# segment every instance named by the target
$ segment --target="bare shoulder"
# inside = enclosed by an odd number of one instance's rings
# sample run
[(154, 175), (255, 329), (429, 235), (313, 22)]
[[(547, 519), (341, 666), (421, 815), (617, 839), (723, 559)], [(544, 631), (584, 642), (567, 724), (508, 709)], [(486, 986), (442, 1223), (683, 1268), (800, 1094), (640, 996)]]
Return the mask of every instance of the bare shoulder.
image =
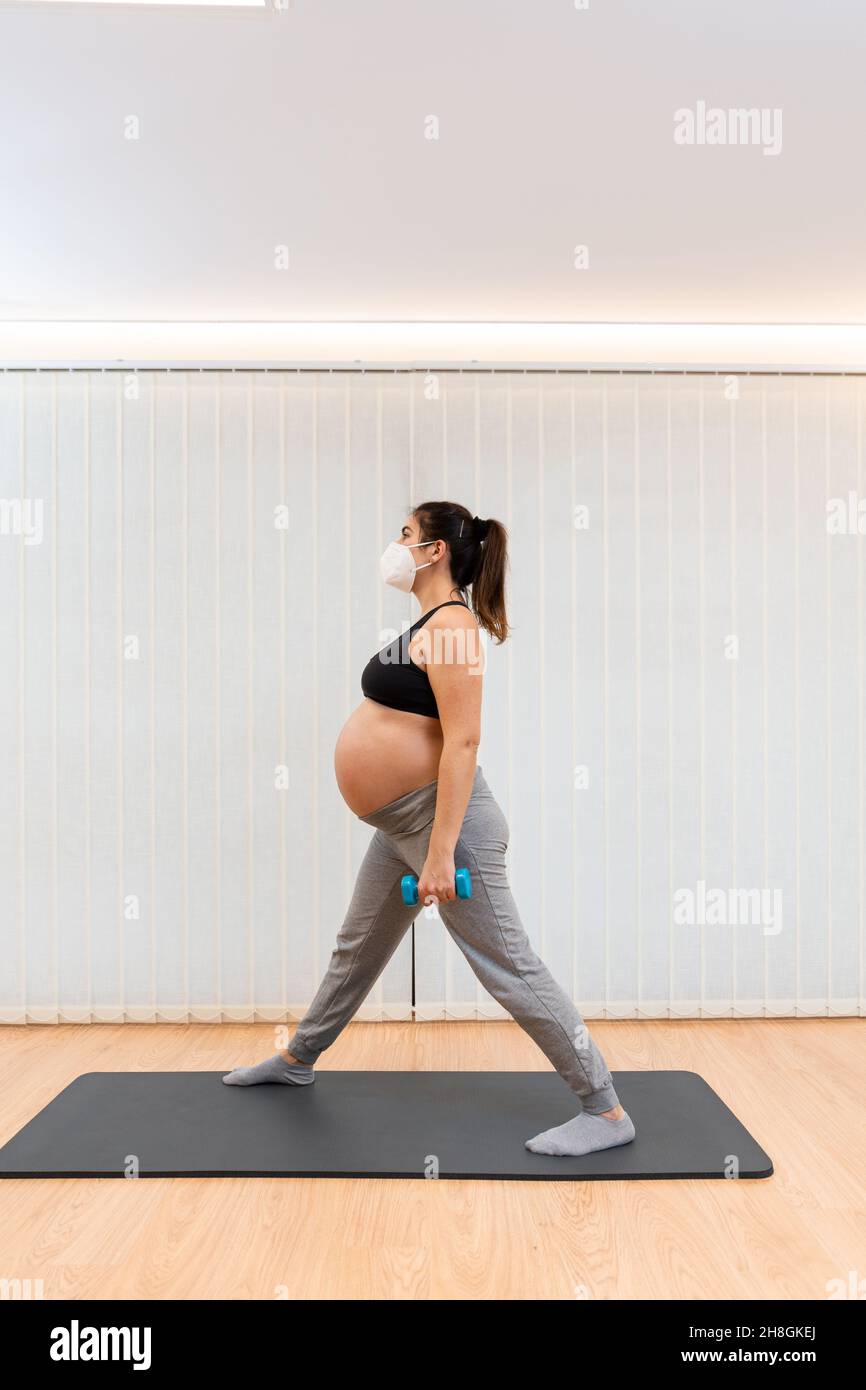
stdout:
[(468, 666), (475, 667), (479, 665), (481, 650), (481, 631), (477, 618), (466, 605), (449, 605), (438, 610), (416, 634), (416, 638), (421, 639), (413, 653), (420, 663), (429, 666), (462, 668)]
[(477, 630), (479, 626), (478, 621), (468, 606), (457, 604), (449, 605), (438, 609), (428, 620), (425, 626), (435, 630), (453, 630), (457, 629), (472, 630)]

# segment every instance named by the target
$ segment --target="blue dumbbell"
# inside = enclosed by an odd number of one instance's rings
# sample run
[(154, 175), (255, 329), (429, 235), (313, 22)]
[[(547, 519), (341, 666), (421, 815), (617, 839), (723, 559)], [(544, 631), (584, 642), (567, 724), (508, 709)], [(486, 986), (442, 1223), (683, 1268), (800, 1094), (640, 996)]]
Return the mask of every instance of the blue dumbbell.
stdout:
[[(465, 899), (471, 898), (472, 892), (471, 874), (468, 868), (462, 867), (455, 871), (455, 890), (458, 898)], [(418, 881), (415, 875), (404, 875), (401, 881), (401, 889), (403, 900), (407, 905), (418, 905)]]

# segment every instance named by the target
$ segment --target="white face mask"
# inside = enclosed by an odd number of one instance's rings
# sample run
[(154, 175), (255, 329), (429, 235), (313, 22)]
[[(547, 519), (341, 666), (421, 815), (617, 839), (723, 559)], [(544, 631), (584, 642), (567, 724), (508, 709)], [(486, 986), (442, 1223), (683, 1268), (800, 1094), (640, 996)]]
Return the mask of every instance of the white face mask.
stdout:
[(433, 562), (417, 566), (411, 551), (416, 548), (437, 543), (435, 541), (423, 542), (408, 546), (395, 541), (387, 546), (380, 559), (380, 572), (384, 582), (404, 592), (411, 592), (417, 570), (429, 567)]

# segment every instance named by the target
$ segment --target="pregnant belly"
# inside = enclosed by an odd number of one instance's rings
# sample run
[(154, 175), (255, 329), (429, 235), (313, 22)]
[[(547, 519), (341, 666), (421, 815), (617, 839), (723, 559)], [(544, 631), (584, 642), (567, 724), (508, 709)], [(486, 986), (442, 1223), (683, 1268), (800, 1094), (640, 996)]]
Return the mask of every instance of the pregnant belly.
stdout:
[(440, 720), (397, 710), (365, 699), (346, 722), (337, 740), (334, 763), (339, 791), (355, 815), (366, 815), (409, 792), (436, 780), (443, 742)]

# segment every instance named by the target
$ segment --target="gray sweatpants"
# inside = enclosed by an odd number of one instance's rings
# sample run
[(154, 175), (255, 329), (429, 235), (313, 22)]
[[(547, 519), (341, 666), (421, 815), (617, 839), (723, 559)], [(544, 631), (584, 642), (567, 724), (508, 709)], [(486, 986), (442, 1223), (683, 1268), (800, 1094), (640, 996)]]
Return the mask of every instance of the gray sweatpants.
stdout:
[[(597, 1115), (619, 1104), (606, 1064), (576, 1008), (533, 949), (524, 930), (508, 884), (505, 856), (509, 835), (507, 823), (478, 766), (455, 853), (455, 864), (469, 867), (472, 880), (472, 898), (439, 904), (439, 915), (484, 987), (526, 1030), (581, 1101), (584, 1110)], [(435, 781), (359, 818), (377, 828), (358, 873), (353, 895), (323, 982), (286, 1049), (300, 1061), (313, 1064), (353, 1017), (421, 909), (403, 903), (400, 881), (405, 873), (421, 874), (434, 820), (437, 785)]]

